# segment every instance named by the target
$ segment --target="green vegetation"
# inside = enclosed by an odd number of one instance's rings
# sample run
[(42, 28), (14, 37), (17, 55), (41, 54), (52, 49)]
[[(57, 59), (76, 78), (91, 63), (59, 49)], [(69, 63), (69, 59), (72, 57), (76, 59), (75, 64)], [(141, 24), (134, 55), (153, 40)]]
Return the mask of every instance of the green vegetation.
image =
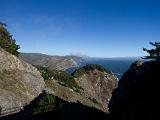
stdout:
[(143, 48), (143, 51), (147, 51), (145, 52), (149, 53), (149, 56), (145, 56), (145, 57), (141, 59), (154, 59), (152, 60), (160, 61), (160, 42), (154, 42), (156, 43), (150, 42), (151, 45), (155, 47), (155, 49), (147, 50), (149, 49)]
[(107, 70), (103, 67), (99, 65), (95, 64), (89, 64), (79, 69), (74, 71), (72, 74), (74, 77), (79, 77), (83, 75), (84, 74), (89, 73), (87, 72), (92, 71), (96, 69), (97, 70), (102, 71), (100, 72), (105, 72), (111, 74), (113, 74), (108, 70)]
[(33, 110), (33, 115), (41, 114), (49, 112), (57, 112), (61, 110), (62, 109), (61, 106), (62, 101), (56, 97), (52, 95), (48, 94), (45, 93), (45, 94), (42, 98), (37, 100), (35, 104), (35, 106)]
[(42, 76), (44, 79), (45, 80), (49, 80), (53, 78), (55, 78), (55, 77), (58, 73), (58, 71), (54, 70), (50, 70), (49, 68), (40, 66), (38, 65), (34, 65), (40, 72)]
[(41, 73), (43, 78), (45, 79), (43, 80), (49, 80), (53, 79), (58, 80), (59, 84), (63, 85), (64, 86), (68, 87), (76, 91), (77, 92), (81, 91), (79, 90), (82, 89), (76, 82), (74, 79), (74, 77), (69, 74), (65, 73), (67, 72), (62, 71), (52, 70), (48, 68), (40, 66), (35, 66)]
[(16, 40), (12, 38), (12, 35), (8, 32), (6, 26), (8, 26), (4, 23), (0, 22), (0, 47), (4, 49), (14, 55), (18, 56), (19, 53), (18, 50), (20, 47), (19, 45), (16, 45)]

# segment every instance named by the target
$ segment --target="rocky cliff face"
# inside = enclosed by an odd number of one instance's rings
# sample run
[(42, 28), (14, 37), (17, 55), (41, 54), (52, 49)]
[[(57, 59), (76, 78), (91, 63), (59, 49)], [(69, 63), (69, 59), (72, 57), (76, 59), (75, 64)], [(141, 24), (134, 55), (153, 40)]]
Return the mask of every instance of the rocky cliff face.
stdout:
[(0, 48), (0, 105), (2, 109), (9, 109), (15, 107), (21, 106), (25, 104), (27, 104), (41, 93), (44, 89), (44, 81), (40, 73), (36, 68), (25, 62), (20, 60), (15, 56), (12, 55), (4, 50)]
[(118, 84), (118, 88), (114, 90), (112, 94), (112, 98), (109, 104), (109, 108), (111, 119), (112, 120), (148, 120), (159, 119), (159, 109), (160, 105), (159, 100), (160, 102), (160, 96), (159, 92), (160, 90), (159, 83), (160, 77), (159, 73), (160, 69), (160, 63), (159, 61), (155, 61), (145, 62), (137, 61), (131, 65), (129, 71), (125, 72), (122, 78), (119, 82)]
[[(77, 92), (73, 90), (58, 83), (58, 81), (54, 79), (48, 80), (46, 80), (46, 89), (49, 93), (59, 97), (67, 101), (75, 102), (79, 102), (78, 101), (84, 105), (96, 108), (105, 112), (109, 111), (108, 110), (108, 102), (111, 97), (112, 90), (116, 87), (117, 83), (118, 82), (116, 77), (110, 73), (110, 74), (103, 71), (101, 71), (95, 68), (86, 72), (85, 70), (84, 73), (84, 74), (80, 76), (74, 78), (77, 84), (82, 88), (81, 90)], [(74, 73), (78, 74), (77, 72)], [(77, 71), (79, 71), (78, 69)]]
[(19, 56), (19, 58), (33, 65), (39, 65), (41, 66), (51, 68), (49, 69), (65, 70), (72, 67), (77, 67), (78, 65), (76, 61), (75, 61), (73, 57), (69, 56), (68, 57), (62, 56), (51, 56), (43, 54), (33, 53), (21, 53)]
[(105, 107), (106, 111), (108, 107), (108, 103), (111, 97), (111, 94), (113, 90), (116, 86), (118, 81), (117, 82), (117, 77), (114, 76), (114, 75), (104, 72), (100, 71), (96, 69), (94, 70), (92, 70), (78, 78), (76, 78), (78, 83), (84, 90), (85, 95), (89, 98), (93, 100), (93, 101), (101, 104)]

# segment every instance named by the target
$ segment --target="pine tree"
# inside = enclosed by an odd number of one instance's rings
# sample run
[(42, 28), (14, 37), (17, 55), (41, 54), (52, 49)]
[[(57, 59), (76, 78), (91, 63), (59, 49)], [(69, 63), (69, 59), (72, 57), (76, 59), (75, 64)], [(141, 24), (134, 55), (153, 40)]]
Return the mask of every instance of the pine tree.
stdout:
[(141, 59), (152, 59), (158, 61), (160, 61), (160, 42), (154, 42), (156, 43), (151, 42), (149, 43), (156, 48), (149, 50), (145, 48), (143, 48), (143, 51), (147, 51), (145, 52), (149, 53), (149, 56), (146, 56)]
[(18, 50), (20, 47), (20, 46), (16, 44), (16, 40), (12, 38), (12, 35), (8, 32), (6, 27), (8, 26), (4, 23), (0, 22), (0, 47), (4, 49), (14, 55), (18, 56), (19, 53)]

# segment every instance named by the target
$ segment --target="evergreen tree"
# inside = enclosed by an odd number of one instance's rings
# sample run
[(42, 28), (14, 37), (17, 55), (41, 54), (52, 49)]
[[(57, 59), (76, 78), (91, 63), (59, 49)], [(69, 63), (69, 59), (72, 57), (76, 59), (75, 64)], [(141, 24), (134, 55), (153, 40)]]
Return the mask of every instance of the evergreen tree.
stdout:
[(152, 59), (158, 61), (160, 61), (160, 42), (154, 42), (156, 43), (151, 42), (149, 43), (156, 48), (149, 50), (145, 48), (143, 48), (143, 51), (147, 51), (145, 52), (149, 53), (149, 56), (146, 56), (141, 59)]
[(8, 32), (6, 27), (8, 26), (4, 23), (0, 22), (0, 47), (4, 49), (14, 55), (18, 56), (19, 53), (18, 50), (20, 47), (20, 46), (16, 44), (16, 40), (12, 38), (12, 35)]

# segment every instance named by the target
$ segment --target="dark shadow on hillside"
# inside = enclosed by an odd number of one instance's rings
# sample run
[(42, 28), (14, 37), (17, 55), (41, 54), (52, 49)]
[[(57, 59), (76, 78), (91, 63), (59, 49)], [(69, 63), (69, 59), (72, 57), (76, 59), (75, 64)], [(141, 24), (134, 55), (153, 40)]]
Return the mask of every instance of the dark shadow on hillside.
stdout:
[(160, 118), (160, 83), (160, 62), (158, 61), (149, 61), (151, 62), (146, 62), (144, 63), (140, 62), (136, 62), (131, 65), (130, 69), (126, 72), (125, 73), (120, 81), (119, 80), (118, 88), (113, 91), (111, 100), (109, 104), (109, 108), (111, 119), (112, 120), (159, 120)]
[(0, 120), (106, 120), (108, 116), (109, 115), (105, 113), (94, 108), (89, 107), (85, 106), (80, 103), (74, 103), (65, 101), (57, 97), (56, 96), (56, 100), (60, 101), (61, 105), (60, 103), (61, 106), (58, 106), (61, 108), (55, 111), (52, 111), (36, 115), (33, 115), (33, 110), (35, 107), (38, 101), (46, 95), (46, 93), (43, 93), (40, 95), (27, 106), (24, 107), (24, 110), (18, 113), (3, 117), (4, 118), (0, 118)]

